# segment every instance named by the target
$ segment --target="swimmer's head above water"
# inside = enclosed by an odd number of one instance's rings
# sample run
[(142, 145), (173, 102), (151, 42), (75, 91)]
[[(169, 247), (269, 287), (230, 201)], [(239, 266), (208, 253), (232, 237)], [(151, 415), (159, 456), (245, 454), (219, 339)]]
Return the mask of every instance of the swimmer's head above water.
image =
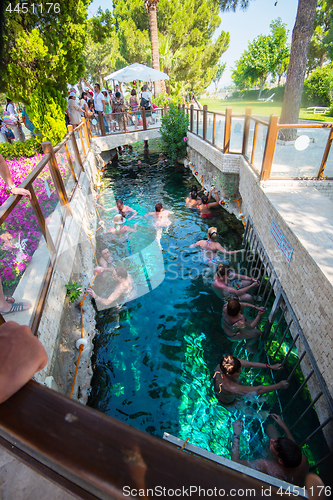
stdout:
[(125, 221), (123, 216), (120, 214), (117, 215), (113, 217), (113, 222), (115, 225), (120, 224), (124, 224)]
[(241, 368), (241, 364), (238, 358), (235, 357), (231, 355), (226, 355), (221, 359), (220, 364), (220, 368), (223, 374), (228, 375), (233, 375), (237, 373), (242, 371)]
[(230, 269), (228, 265), (224, 264), (219, 264), (217, 267), (216, 273), (218, 278), (223, 279), (230, 274)]
[(236, 317), (239, 313), (241, 309), (241, 306), (239, 301), (237, 298), (233, 298), (229, 300), (227, 304), (227, 312), (228, 316), (232, 317)]
[(117, 281), (121, 281), (128, 278), (128, 274), (127, 270), (123, 267), (122, 266), (118, 266), (114, 268), (112, 272), (113, 279)]
[(198, 196), (196, 191), (191, 191), (190, 195), (191, 199), (196, 200), (197, 200)]
[(208, 230), (208, 235), (209, 239), (213, 240), (214, 241), (216, 240), (218, 236), (217, 229), (216, 227), (210, 227)]
[(206, 205), (207, 203), (208, 205), (209, 200), (207, 195), (203, 195), (201, 198), (202, 204)]
[(270, 450), (272, 454), (276, 457), (280, 464), (287, 468), (293, 468), (297, 467), (301, 464), (302, 458), (302, 451), (300, 447), (295, 442), (288, 438), (283, 437), (279, 437), (276, 439), (270, 439)]
[(157, 203), (155, 206), (155, 211), (157, 212), (161, 212), (163, 209), (163, 207), (161, 203)]

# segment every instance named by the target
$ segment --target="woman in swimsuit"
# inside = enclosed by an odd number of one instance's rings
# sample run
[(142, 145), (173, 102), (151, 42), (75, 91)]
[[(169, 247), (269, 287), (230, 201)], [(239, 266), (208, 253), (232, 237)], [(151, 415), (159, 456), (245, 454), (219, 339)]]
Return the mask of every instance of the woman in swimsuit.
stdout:
[(201, 214), (200, 214), (202, 218), (204, 218), (211, 217), (212, 213), (210, 211), (211, 208), (219, 205), (221, 200), (220, 200), (217, 189), (214, 193), (216, 198), (216, 202), (210, 202), (212, 191), (212, 189), (209, 193), (208, 197), (205, 195), (203, 195), (199, 204), (197, 208), (200, 210)]
[(198, 194), (194, 191), (193, 191), (190, 193), (190, 197), (186, 198), (186, 206), (189, 208), (198, 208), (199, 203), (201, 202), (200, 198), (198, 198)]
[(252, 288), (257, 287), (260, 283), (259, 281), (244, 275), (236, 274), (231, 272), (229, 266), (225, 264), (218, 264), (216, 272), (215, 279), (212, 285), (214, 291), (222, 300), (227, 301), (232, 298), (240, 298), (244, 301), (249, 302), (253, 302), (253, 297), (248, 293)]
[(283, 369), (281, 364), (270, 365), (239, 359), (231, 355), (225, 355), (218, 366), (216, 367), (214, 375), (214, 385), (215, 393), (219, 401), (223, 404), (230, 404), (235, 402), (237, 396), (245, 396), (251, 394), (256, 395), (260, 395), (268, 393), (278, 389), (286, 389), (290, 384), (285, 380), (279, 382), (279, 383), (270, 385), (248, 386), (242, 385), (239, 379), (243, 367), (266, 368), (277, 370)]
[[(255, 343), (261, 336), (263, 332), (256, 328), (265, 312), (265, 308), (261, 307), (255, 307), (254, 305), (243, 302), (239, 302), (239, 300), (235, 298), (229, 300), (227, 304), (223, 307), (221, 325), (227, 338), (233, 342), (237, 342), (243, 340), (248, 340), (245, 346), (249, 346)], [(258, 310), (258, 314), (254, 320), (248, 321), (242, 313), (243, 307), (250, 307)]]
[(209, 265), (213, 265), (217, 263), (219, 259), (217, 252), (220, 252), (226, 255), (230, 255), (242, 252), (245, 250), (240, 250), (228, 251), (218, 243), (215, 241), (218, 236), (217, 229), (216, 227), (212, 227), (208, 229), (208, 240), (200, 240), (189, 247), (198, 247), (202, 248), (204, 253), (203, 260), (209, 264)]

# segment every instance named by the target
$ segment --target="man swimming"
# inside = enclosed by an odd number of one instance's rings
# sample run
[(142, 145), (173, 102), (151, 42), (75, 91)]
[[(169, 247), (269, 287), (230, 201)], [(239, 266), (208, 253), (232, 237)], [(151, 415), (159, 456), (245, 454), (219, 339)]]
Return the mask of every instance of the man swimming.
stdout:
[(198, 247), (202, 249), (204, 253), (203, 260), (209, 264), (209, 265), (213, 265), (217, 263), (219, 259), (218, 252), (220, 252), (226, 255), (230, 255), (245, 252), (245, 249), (238, 250), (228, 251), (219, 243), (215, 241), (218, 236), (217, 229), (216, 227), (212, 227), (208, 229), (208, 240), (200, 240), (190, 246), (190, 248), (194, 247)]
[(114, 226), (107, 230), (103, 221), (100, 221), (100, 225), (102, 226), (104, 234), (110, 234), (114, 236), (114, 237), (127, 234), (129, 232), (137, 232), (137, 227), (138, 223), (135, 223), (133, 228), (130, 227), (126, 225), (124, 225), (125, 221), (124, 217), (121, 214), (114, 216), (113, 219)]
[(121, 199), (117, 199), (116, 201), (116, 205), (113, 207), (109, 209), (104, 208), (103, 206), (97, 203), (96, 204), (97, 206), (101, 208), (105, 211), (108, 211), (117, 210), (119, 214), (123, 216), (123, 217), (127, 217), (131, 214), (133, 215), (127, 220), (129, 220), (136, 216), (137, 215), (137, 211), (130, 207), (125, 205)]
[[(233, 422), (233, 435), (231, 459), (236, 462), (279, 479), (296, 485), (303, 486), (305, 482), (305, 478), (309, 467), (307, 458), (302, 452), (301, 448), (297, 444), (287, 426), (279, 415), (275, 414), (270, 414), (275, 421), (284, 431), (287, 437), (279, 437), (276, 429), (271, 424), (267, 430), (271, 438), (269, 448), (272, 458), (268, 459), (245, 460), (241, 460), (239, 456), (239, 444), (240, 438), (243, 428), (243, 423), (240, 419)], [(274, 429), (274, 437), (272, 433)]]
[(127, 271), (123, 266), (117, 266), (112, 271), (112, 277), (118, 284), (113, 292), (106, 298), (102, 298), (97, 295), (91, 288), (88, 288), (87, 291), (96, 301), (100, 309), (104, 309), (107, 307), (116, 306), (128, 301), (135, 299), (135, 287), (133, 279), (131, 275)]
[[(103, 267), (103, 271), (105, 271), (112, 272), (114, 268), (113, 263), (114, 262), (110, 251), (107, 247), (101, 249), (100, 255), (99, 264), (102, 269)], [(110, 263), (112, 265), (109, 267)]]
[(174, 214), (174, 212), (170, 210), (164, 210), (163, 206), (160, 202), (155, 205), (155, 212), (150, 212), (145, 214), (145, 216), (152, 216), (154, 219), (154, 225), (157, 227), (169, 227), (171, 223), (171, 221), (168, 216)]

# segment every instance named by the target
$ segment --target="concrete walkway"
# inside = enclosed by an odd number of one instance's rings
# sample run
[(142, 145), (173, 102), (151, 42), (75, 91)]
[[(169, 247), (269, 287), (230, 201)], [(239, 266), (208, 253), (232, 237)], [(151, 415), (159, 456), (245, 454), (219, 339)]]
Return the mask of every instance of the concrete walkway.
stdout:
[(0, 500), (73, 500), (76, 498), (61, 488), (60, 488), (14, 458), (2, 447), (0, 447)]

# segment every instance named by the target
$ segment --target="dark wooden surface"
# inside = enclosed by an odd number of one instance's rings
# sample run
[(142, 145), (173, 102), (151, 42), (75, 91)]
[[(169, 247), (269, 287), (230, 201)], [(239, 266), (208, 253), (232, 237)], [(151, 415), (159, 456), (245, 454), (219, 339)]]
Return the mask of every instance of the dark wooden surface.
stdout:
[[(245, 475), (180, 450), (171, 444), (147, 434), (69, 399), (62, 395), (32, 381), (11, 398), (0, 406), (0, 433), (1, 437), (32, 458), (35, 466), (38, 462), (64, 478), (70, 483), (100, 498), (123, 498), (123, 487), (127, 486), (134, 489), (162, 487), (169, 489), (196, 487), (224, 489), (227, 493), (232, 488), (253, 488), (257, 491), (251, 498), (262, 498), (261, 482)], [(271, 498), (279, 498), (276, 494), (276, 489), (272, 488)], [(191, 498), (199, 498), (194, 494)]]

